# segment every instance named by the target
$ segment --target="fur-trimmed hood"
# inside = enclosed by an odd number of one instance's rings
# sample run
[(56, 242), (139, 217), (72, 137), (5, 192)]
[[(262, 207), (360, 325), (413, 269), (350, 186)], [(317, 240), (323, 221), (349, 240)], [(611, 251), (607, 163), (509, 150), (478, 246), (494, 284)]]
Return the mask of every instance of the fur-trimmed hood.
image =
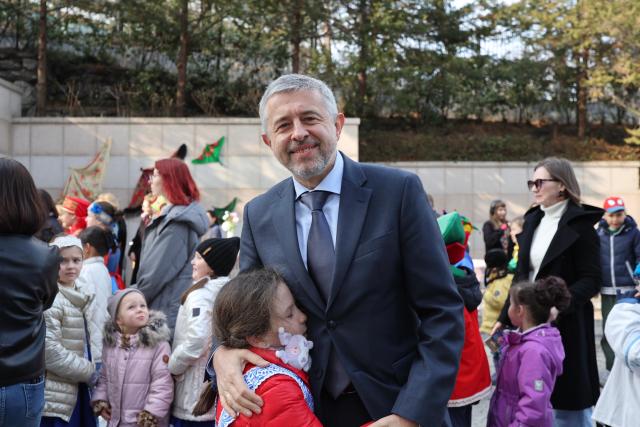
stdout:
[[(159, 311), (149, 310), (149, 321), (147, 325), (140, 329), (136, 335), (135, 335), (140, 346), (152, 348), (161, 342), (169, 342), (171, 333), (167, 325), (166, 317), (164, 313)], [(120, 341), (121, 334), (115, 322), (108, 316), (104, 326), (103, 337), (104, 346), (115, 347)]]

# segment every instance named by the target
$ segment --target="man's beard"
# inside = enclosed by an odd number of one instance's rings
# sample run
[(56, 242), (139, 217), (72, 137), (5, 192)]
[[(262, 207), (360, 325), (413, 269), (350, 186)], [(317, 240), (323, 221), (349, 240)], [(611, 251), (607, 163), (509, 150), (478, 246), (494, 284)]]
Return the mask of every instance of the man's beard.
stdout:
[(331, 160), (332, 156), (331, 152), (328, 153), (322, 150), (322, 145), (318, 144), (318, 151), (319, 155), (313, 160), (295, 164), (292, 158), (286, 166), (289, 171), (295, 176), (304, 180), (308, 180), (321, 174), (325, 169)]

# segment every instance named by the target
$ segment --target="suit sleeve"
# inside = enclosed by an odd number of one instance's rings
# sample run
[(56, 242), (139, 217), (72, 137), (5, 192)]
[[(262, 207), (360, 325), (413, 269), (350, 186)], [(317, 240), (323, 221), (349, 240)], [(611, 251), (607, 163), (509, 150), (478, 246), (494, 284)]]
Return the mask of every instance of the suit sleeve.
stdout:
[(187, 225), (175, 222), (168, 225), (162, 232), (155, 241), (153, 245), (146, 245), (146, 249), (138, 273), (136, 286), (144, 295), (148, 304), (151, 304), (160, 292), (169, 284), (173, 282), (188, 261), (191, 254), (187, 252), (188, 243), (186, 238), (188, 234)]
[(402, 200), (400, 224), (400, 237), (404, 271), (401, 272), (410, 301), (419, 320), (417, 357), (413, 363), (407, 381), (401, 390), (391, 412), (424, 425), (438, 426), (442, 424), (448, 401), (454, 388), (464, 337), (463, 303), (458, 293), (451, 273), (443, 241), (432, 210), (428, 207), (424, 190), (417, 176), (411, 175), (405, 179)]
[(243, 271), (261, 267), (263, 266), (262, 262), (258, 256), (250, 221), (250, 216), (251, 202), (244, 206), (243, 219), (243, 226), (241, 236), (240, 259), (240, 270)]

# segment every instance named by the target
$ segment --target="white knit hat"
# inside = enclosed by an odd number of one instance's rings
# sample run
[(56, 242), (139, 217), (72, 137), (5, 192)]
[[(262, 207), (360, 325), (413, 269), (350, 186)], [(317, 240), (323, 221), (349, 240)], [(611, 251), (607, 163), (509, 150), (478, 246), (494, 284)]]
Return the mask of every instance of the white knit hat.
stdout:
[(55, 238), (48, 246), (55, 246), (61, 249), (72, 247), (78, 247), (82, 252), (83, 248), (82, 243), (80, 239), (74, 236), (70, 235), (60, 236)]

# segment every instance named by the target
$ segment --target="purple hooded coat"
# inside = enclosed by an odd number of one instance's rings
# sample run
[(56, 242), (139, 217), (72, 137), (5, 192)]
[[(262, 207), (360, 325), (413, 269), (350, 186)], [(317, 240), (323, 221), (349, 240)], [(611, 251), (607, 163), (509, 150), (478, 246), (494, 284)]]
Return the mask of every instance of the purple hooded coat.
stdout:
[(542, 324), (523, 333), (512, 331), (505, 334), (505, 343), (495, 392), (491, 400), (487, 423), (487, 427), (553, 427), (553, 413), (550, 401), (556, 379), (562, 372), (562, 363), (565, 355), (559, 331), (548, 324)]

